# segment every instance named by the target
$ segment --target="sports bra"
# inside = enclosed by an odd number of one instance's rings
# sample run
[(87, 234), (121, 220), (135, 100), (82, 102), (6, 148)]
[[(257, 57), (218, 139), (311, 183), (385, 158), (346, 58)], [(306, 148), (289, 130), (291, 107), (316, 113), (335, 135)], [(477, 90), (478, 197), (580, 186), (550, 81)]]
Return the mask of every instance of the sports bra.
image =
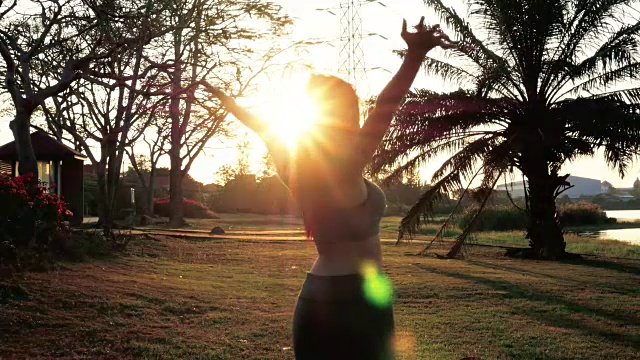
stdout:
[(367, 196), (365, 200), (362, 204), (356, 206), (343, 208), (325, 205), (312, 205), (303, 210), (303, 217), (308, 236), (312, 237), (317, 242), (364, 241), (379, 233), (379, 226), (386, 207), (386, 199), (384, 193), (378, 186), (364, 178), (367, 190)]

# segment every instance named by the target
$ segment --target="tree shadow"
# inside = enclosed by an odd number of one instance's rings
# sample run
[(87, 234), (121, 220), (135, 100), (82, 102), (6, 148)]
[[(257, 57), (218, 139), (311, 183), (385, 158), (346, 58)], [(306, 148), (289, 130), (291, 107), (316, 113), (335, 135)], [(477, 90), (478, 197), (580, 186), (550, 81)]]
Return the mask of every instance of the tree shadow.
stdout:
[[(502, 280), (488, 278), (451, 271), (444, 271), (426, 266), (422, 264), (413, 264), (418, 268), (428, 272), (473, 282), (502, 292), (494, 295), (495, 298), (510, 299), (522, 299), (543, 304), (559, 306), (574, 314), (578, 314), (588, 318), (599, 317), (607, 321), (615, 322), (624, 326), (640, 326), (640, 319), (628, 314), (618, 314), (614, 312), (602, 309), (598, 309), (575, 303), (548, 293), (537, 293), (528, 288)], [(575, 330), (588, 335), (595, 335), (614, 342), (629, 344), (635, 349), (640, 349), (640, 335), (619, 332), (601, 328), (558, 313), (551, 314), (547, 311), (536, 311), (530, 308), (511, 306), (511, 311), (521, 316), (528, 317), (551, 326)]]
[[(594, 285), (591, 283), (587, 283), (566, 277), (558, 276), (519, 268), (473, 260), (465, 260), (465, 262), (476, 266), (489, 268), (497, 270), (544, 278), (562, 282), (567, 282), (582, 285)], [(599, 283), (597, 287), (608, 291), (612, 291), (622, 295), (634, 295), (640, 292), (640, 288), (636, 287), (630, 287), (616, 286)]]
[(582, 259), (574, 260), (567, 260), (561, 261), (561, 263), (578, 265), (582, 265), (592, 267), (605, 269), (612, 270), (628, 274), (640, 275), (640, 264), (636, 265), (632, 265), (603, 260), (584, 257)]

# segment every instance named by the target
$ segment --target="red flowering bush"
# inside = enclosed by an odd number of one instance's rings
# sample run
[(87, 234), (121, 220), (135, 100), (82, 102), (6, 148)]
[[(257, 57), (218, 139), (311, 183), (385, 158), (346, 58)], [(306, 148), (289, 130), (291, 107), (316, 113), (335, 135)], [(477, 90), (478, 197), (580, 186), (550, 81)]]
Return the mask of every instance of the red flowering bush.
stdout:
[(35, 254), (41, 256), (51, 251), (53, 246), (69, 236), (69, 228), (65, 223), (72, 215), (66, 206), (65, 202), (55, 194), (51, 194), (46, 188), (33, 181), (31, 173), (14, 178), (0, 173), (0, 265), (14, 264), (19, 266), (22, 259), (27, 259)]
[[(187, 199), (183, 199), (183, 212), (185, 217), (190, 218), (217, 218), (215, 214), (203, 204), (199, 202), (193, 200)], [(160, 216), (165, 217), (169, 217), (170, 213), (170, 199), (162, 199), (154, 198), (154, 213)]]

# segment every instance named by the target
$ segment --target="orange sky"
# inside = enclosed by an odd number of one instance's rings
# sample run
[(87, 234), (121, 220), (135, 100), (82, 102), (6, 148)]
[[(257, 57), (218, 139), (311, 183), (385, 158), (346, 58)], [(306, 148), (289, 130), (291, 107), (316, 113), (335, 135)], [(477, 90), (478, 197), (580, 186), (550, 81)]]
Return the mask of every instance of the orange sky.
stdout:
[[(432, 23), (437, 21), (425, 7), (421, 0), (383, 0), (387, 7), (374, 3), (363, 5), (361, 12), (363, 34), (376, 33), (363, 38), (362, 45), (367, 76), (357, 85), (360, 96), (374, 95), (386, 84), (400, 64), (399, 59), (391, 51), (404, 48), (404, 44), (399, 35), (399, 30), (403, 17), (411, 23), (417, 22), (422, 14), (427, 15), (427, 21)], [(338, 39), (340, 35), (340, 0), (278, 0), (287, 12), (294, 17), (296, 22), (292, 36), (297, 39), (323, 39), (327, 44), (315, 46), (302, 59), (320, 72), (337, 74), (340, 63), (339, 44)], [(608, 181), (617, 187), (629, 187), (640, 174), (640, 164), (631, 167), (623, 180), (616, 171), (608, 167), (601, 154), (593, 158), (584, 158), (565, 165), (563, 172), (585, 177)], [(434, 90), (448, 90), (452, 89), (438, 79), (419, 74), (413, 86), (428, 88)], [(444, 161), (443, 157), (434, 161), (423, 169), (422, 174), (425, 180), (429, 180), (432, 172)], [(464, 9), (457, 0), (457, 4), (449, 1), (463, 14)], [(255, 145), (258, 153), (264, 149), (260, 143)], [(204, 180), (206, 174), (193, 174), (198, 178)], [(321, 8), (330, 10), (316, 10)]]
[[(374, 2), (363, 6), (361, 12), (363, 34), (376, 33), (366, 37), (362, 42), (366, 72), (366, 77), (357, 83), (359, 94), (364, 97), (376, 94), (386, 84), (400, 64), (399, 59), (391, 51), (405, 47), (399, 36), (400, 25), (404, 17), (411, 23), (415, 23), (423, 13), (427, 16), (427, 22), (432, 23), (438, 19), (433, 18), (420, 0), (385, 0), (386, 8)], [(303, 64), (310, 65), (317, 72), (337, 74), (340, 63), (339, 49), (340, 17), (339, 0), (275, 0), (283, 5), (285, 11), (296, 19), (292, 36), (296, 39), (317, 39), (325, 42), (296, 55), (296, 60)], [(207, 146), (206, 153), (196, 160), (190, 173), (194, 178), (205, 183), (214, 182), (217, 169), (225, 164), (234, 162), (237, 152), (233, 141), (212, 140)], [(640, 174), (640, 165), (636, 164), (628, 172), (627, 176), (622, 180), (615, 170), (608, 168), (601, 155), (595, 158), (585, 158), (566, 165), (563, 170), (574, 175), (610, 181), (615, 187), (629, 187)], [(442, 81), (419, 74), (413, 86), (428, 88), (434, 90), (450, 90)], [(250, 134), (249, 139), (252, 144), (252, 162), (256, 171), (265, 148), (259, 139)], [(265, 102), (271, 90), (281, 85), (274, 82), (262, 86), (262, 91), (253, 95), (254, 99), (240, 99), (244, 103)], [(0, 144), (13, 140), (8, 126), (9, 118), (0, 116)], [(429, 180), (434, 170), (445, 158), (435, 160), (422, 170), (424, 180)], [(168, 159), (162, 162), (168, 166)], [(454, 5), (461, 6), (458, 0)], [(330, 9), (320, 11), (319, 8)]]

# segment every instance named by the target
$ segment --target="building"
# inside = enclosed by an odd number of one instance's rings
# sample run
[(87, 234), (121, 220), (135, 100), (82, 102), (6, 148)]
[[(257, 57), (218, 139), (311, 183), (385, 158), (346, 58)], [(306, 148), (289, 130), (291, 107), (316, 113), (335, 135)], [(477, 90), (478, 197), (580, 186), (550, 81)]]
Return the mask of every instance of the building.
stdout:
[[(83, 222), (84, 195), (83, 190), (83, 163), (87, 158), (79, 152), (61, 143), (42, 131), (37, 131), (31, 134), (31, 140), (37, 161), (38, 171), (38, 180), (45, 186), (50, 186), (54, 184), (56, 193), (63, 196), (73, 214), (72, 223), (78, 224)], [(14, 141), (0, 146), (0, 172), (10, 173), (12, 177), (18, 175), (18, 156)]]
[[(562, 193), (570, 198), (579, 198), (582, 196), (594, 196), (600, 194), (602, 191), (603, 186), (599, 180), (575, 176), (569, 176), (567, 180), (573, 187)], [(505, 185), (504, 184), (496, 186), (496, 190), (509, 191), (512, 197), (516, 198), (525, 196), (525, 183), (521, 181)]]

